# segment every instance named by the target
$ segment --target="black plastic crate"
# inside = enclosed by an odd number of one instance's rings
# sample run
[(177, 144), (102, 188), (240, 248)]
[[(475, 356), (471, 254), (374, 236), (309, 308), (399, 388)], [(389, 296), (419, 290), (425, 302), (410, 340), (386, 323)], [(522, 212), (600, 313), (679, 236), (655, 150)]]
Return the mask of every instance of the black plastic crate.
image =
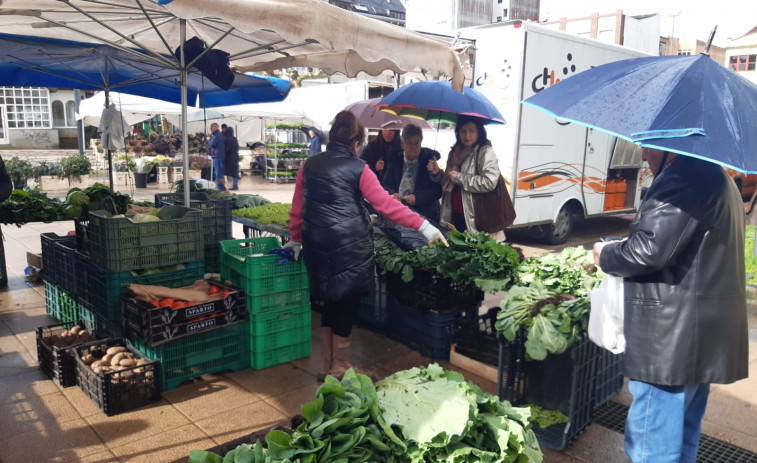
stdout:
[(84, 253), (89, 253), (89, 240), (87, 236), (87, 228), (89, 224), (89, 217), (82, 217), (74, 219), (76, 242), (78, 251)]
[[(225, 240), (232, 239), (232, 210), (233, 202), (231, 198), (222, 200), (211, 200), (206, 193), (192, 192), (190, 195), (190, 203), (189, 207), (200, 210), (202, 214), (202, 224), (204, 232), (204, 240), (206, 245)], [(166, 193), (166, 194), (155, 194), (155, 207), (158, 208), (169, 205), (184, 206), (184, 194)]]
[(209, 243), (205, 242), (205, 269), (206, 273), (212, 273), (216, 274), (220, 273), (220, 244), (216, 242), (217, 243)]
[[(132, 346), (127, 340), (119, 338), (104, 340), (82, 345), (75, 348), (77, 367), (77, 374), (78, 384), (83, 391), (106, 415), (111, 416), (151, 403), (159, 401), (161, 392), (161, 366), (159, 361), (151, 360)], [(107, 349), (115, 346), (123, 346), (137, 357), (149, 361), (146, 364), (127, 368), (119, 371), (96, 373), (80, 359), (85, 355), (92, 354), (98, 358), (102, 357)]]
[(422, 311), (403, 304), (389, 295), (387, 299), (387, 309), (388, 313), (386, 335), (402, 343), (426, 356), (437, 359), (448, 359), (451, 346), (454, 340), (456, 327), (465, 319), (475, 317), (477, 306), (451, 308), (444, 312), (436, 312)]
[(517, 406), (535, 404), (547, 410), (553, 410), (561, 412), (568, 417), (568, 423), (554, 425), (544, 429), (533, 423), (533, 429), (541, 446), (555, 450), (562, 450), (569, 443), (577, 438), (592, 423), (595, 394), (595, 367), (598, 348), (585, 336), (581, 338), (564, 353), (557, 355), (549, 355), (542, 361), (527, 361), (525, 357), (526, 332), (521, 329), (512, 343), (499, 336), (500, 341), (498, 395), (501, 400), (506, 400)]
[(455, 333), (455, 338), (456, 352), (470, 358), (496, 367), (498, 365), (499, 343), (494, 325), (496, 320), (496, 315), (499, 310), (498, 306), (489, 309), (486, 313), (473, 318), (467, 318), (461, 319), (456, 328)]
[(614, 354), (608, 350), (597, 347), (596, 370), (595, 401), (595, 407), (604, 403), (619, 393), (623, 386), (624, 381), (622, 371), (625, 354)]
[(422, 269), (415, 269), (413, 279), (408, 283), (404, 282), (399, 274), (387, 272), (386, 277), (386, 283), (387, 293), (405, 305), (421, 310), (436, 311), (440, 312), (454, 310), (459, 307), (481, 302), (484, 296), (482, 291), (477, 288), (474, 283), (465, 284), (456, 282), (437, 273)]
[(387, 300), (386, 285), (384, 275), (376, 275), (374, 279), (374, 283), (369, 293), (361, 297), (357, 317), (360, 322), (370, 328), (383, 333), (386, 328), (388, 319)]
[(77, 326), (86, 329), (85, 325), (82, 321), (77, 322), (71, 322), (36, 328), (36, 338), (37, 352), (39, 365), (42, 371), (64, 388), (76, 385), (76, 364), (74, 360), (74, 352), (73, 348), (78, 345), (89, 343), (99, 339), (94, 333), (90, 333), (91, 339), (81, 338), (82, 341), (63, 347), (59, 347), (51, 344), (53, 337), (58, 337), (65, 331)]
[(49, 232), (40, 234), (41, 246), (43, 265), (42, 275), (45, 280), (56, 285), (60, 285), (60, 273), (58, 251), (54, 244), (61, 242), (75, 245), (76, 241), (76, 236), (60, 236), (55, 233)]
[(54, 251), (53, 253), (54, 259), (53, 266), (56, 276), (56, 280), (59, 287), (68, 294), (77, 295), (77, 261), (76, 256), (77, 250), (76, 237), (72, 236), (67, 240), (60, 240), (55, 242), (53, 247)]

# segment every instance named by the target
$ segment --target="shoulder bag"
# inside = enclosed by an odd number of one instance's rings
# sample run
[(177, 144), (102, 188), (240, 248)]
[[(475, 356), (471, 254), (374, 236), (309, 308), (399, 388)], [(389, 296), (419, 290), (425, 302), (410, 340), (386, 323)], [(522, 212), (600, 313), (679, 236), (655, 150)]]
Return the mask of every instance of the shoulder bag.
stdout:
[[(503, 176), (500, 174), (497, 184), (493, 190), (485, 193), (471, 193), (473, 198), (474, 214), (475, 225), (477, 230), (484, 231), (488, 233), (495, 233), (503, 230), (510, 226), (514, 221), (516, 217), (516, 213)], [(476, 175), (480, 175), (479, 160), (479, 149), (475, 154)]]

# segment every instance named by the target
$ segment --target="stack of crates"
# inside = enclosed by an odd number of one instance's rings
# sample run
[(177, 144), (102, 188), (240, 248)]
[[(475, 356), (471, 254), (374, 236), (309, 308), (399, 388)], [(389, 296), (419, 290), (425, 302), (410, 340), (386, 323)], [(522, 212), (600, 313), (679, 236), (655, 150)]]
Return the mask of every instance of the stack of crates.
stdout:
[(303, 261), (291, 261), (278, 254), (269, 254), (269, 251), (282, 248), (276, 237), (221, 241), (221, 279), (241, 288), (247, 293), (247, 307), (250, 317), (249, 347), (251, 368), (260, 369), (310, 356), (311, 343), (311, 323), (309, 281)]
[(76, 262), (77, 245), (75, 236), (59, 236), (54, 233), (44, 233), (40, 235), (42, 254), (45, 268), (42, 273), (45, 281), (45, 297), (46, 313), (52, 317), (64, 323), (77, 321), (79, 317), (79, 302), (77, 298), (77, 275), (78, 269)]
[[(190, 192), (190, 207), (201, 211), (204, 242), (205, 266), (207, 273), (220, 273), (220, 251), (219, 242), (232, 239), (232, 199), (211, 200), (206, 193)], [(176, 205), (181, 206), (185, 205), (184, 194), (169, 194), (155, 194), (155, 207), (159, 208), (168, 205)]]
[(79, 316), (93, 330), (116, 336), (122, 336), (122, 321), (119, 298), (126, 293), (128, 286), (133, 283), (175, 287), (188, 286), (205, 276), (202, 237), (201, 213), (188, 208), (173, 206), (161, 209), (159, 215), (161, 221), (136, 223), (125, 217), (113, 217), (106, 211), (91, 211), (89, 215), (85, 240), (79, 239), (79, 250), (70, 258), (76, 267), (76, 294), (79, 305)]

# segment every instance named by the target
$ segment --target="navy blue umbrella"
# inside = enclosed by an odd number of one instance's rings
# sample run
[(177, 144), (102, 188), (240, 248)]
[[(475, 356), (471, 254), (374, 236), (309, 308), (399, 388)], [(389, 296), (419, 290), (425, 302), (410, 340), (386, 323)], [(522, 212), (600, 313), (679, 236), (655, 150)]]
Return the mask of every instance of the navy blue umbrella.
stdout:
[[(142, 51), (134, 49), (118, 49), (105, 45), (16, 35), (0, 34), (0, 85), (55, 87), (114, 91), (153, 98), (174, 103), (181, 103), (180, 70), (173, 57), (166, 57), (165, 61), (158, 60)], [(274, 102), (283, 100), (288, 93), (291, 85), (289, 81), (272, 77), (259, 77), (236, 73), (231, 88), (225, 90), (213, 84), (196, 70), (190, 70), (187, 77), (188, 100), (203, 107), (225, 106), (246, 103)]]
[(734, 72), (716, 63), (707, 55), (649, 57), (624, 60), (602, 65), (575, 75), (527, 99), (523, 103), (544, 111), (560, 119), (598, 129), (641, 145), (700, 158), (747, 173), (757, 173), (757, 86)]
[(488, 100), (483, 94), (470, 87), (464, 87), (462, 93), (455, 90), (449, 81), (422, 81), (406, 85), (393, 91), (378, 102), (376, 106), (379, 110), (395, 115), (425, 120), (452, 123), (456, 123), (458, 114), (480, 118), (485, 123), (505, 124), (505, 120), (495, 105)]

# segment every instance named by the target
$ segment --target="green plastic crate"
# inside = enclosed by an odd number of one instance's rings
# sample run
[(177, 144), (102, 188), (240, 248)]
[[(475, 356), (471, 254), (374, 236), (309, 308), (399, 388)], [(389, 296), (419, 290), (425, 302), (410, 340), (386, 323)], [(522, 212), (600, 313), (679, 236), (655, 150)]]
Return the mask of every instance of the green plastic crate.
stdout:
[(262, 336), (250, 336), (250, 349), (252, 353), (263, 352), (275, 349), (279, 349), (294, 345), (298, 345), (302, 343), (311, 341), (311, 326), (309, 322), (302, 326), (291, 329), (284, 330), (276, 332), (268, 333)]
[(284, 291), (259, 295), (247, 295), (247, 309), (250, 314), (256, 314), (266, 312), (281, 310), (282, 308), (302, 306), (310, 303), (310, 293), (309, 289), (296, 289), (298, 290)]
[(242, 340), (248, 335), (249, 327), (249, 321), (239, 323), (181, 338), (155, 346), (151, 346), (141, 339), (131, 339), (134, 347), (151, 359), (160, 359), (163, 391), (167, 391), (177, 388), (181, 383), (198, 377), (202, 375), (229, 370), (236, 371), (248, 368), (250, 364), (249, 343)]
[(78, 320), (78, 303), (76, 298), (66, 293), (58, 286), (45, 281), (45, 305), (47, 314), (63, 323), (74, 322)]
[(79, 318), (84, 324), (87, 330), (103, 338), (118, 338), (123, 337), (123, 329), (120, 321), (109, 321), (101, 315), (93, 311), (82, 305), (79, 305)]
[[(275, 263), (282, 258), (277, 254), (268, 255), (268, 251), (282, 248), (277, 238), (270, 236), (262, 238), (250, 238), (242, 240), (235, 240), (221, 241), (221, 272), (225, 269), (250, 280), (263, 280), (281, 277), (292, 277), (292, 284), (297, 284), (304, 274), (304, 286), (298, 286), (287, 289), (301, 289), (308, 288), (305, 264), (302, 260), (282, 263)], [(264, 282), (261, 286), (274, 286)], [(285, 281), (290, 278), (280, 278)], [(261, 256), (254, 256), (258, 254), (264, 254)]]
[(295, 329), (310, 323), (311, 317), (310, 305), (284, 309), (273, 312), (267, 312), (250, 316), (250, 335), (253, 337), (265, 336), (269, 333)]
[(311, 350), (311, 343), (308, 339), (308, 341), (276, 349), (260, 352), (250, 352), (251, 361), (250, 366), (255, 369), (262, 369), (281, 364), (302, 358), (309, 357)]
[(119, 297), (127, 293), (127, 289), (130, 284), (140, 284), (162, 286), (173, 288), (193, 285), (195, 281), (204, 279), (205, 267), (203, 262), (192, 262), (184, 264), (184, 268), (153, 273), (135, 274), (130, 271), (120, 272), (109, 272), (105, 269), (94, 264), (83, 255), (79, 254), (78, 272), (81, 304), (102, 316), (108, 321), (119, 322), (121, 318)]
[[(204, 236), (206, 247), (209, 243), (217, 245), (219, 241), (228, 240), (232, 238), (232, 207), (234, 202), (230, 195), (227, 199), (215, 200), (211, 200), (206, 193), (192, 192), (190, 195), (190, 207), (201, 211)], [(184, 193), (164, 193), (155, 195), (155, 207), (159, 208), (168, 205), (172, 205), (185, 206)]]
[(55, 285), (47, 281), (44, 282), (45, 288), (45, 306), (47, 315), (51, 316), (52, 318), (59, 319), (60, 315), (59, 298), (59, 288)]
[(113, 218), (107, 211), (93, 211), (89, 213), (90, 221), (87, 232), (90, 243), (90, 253), (93, 262), (111, 272), (145, 269), (175, 264), (204, 261), (204, 252), (202, 218), (200, 211), (180, 206), (165, 206), (158, 212), (159, 222), (135, 223), (127, 218)]

